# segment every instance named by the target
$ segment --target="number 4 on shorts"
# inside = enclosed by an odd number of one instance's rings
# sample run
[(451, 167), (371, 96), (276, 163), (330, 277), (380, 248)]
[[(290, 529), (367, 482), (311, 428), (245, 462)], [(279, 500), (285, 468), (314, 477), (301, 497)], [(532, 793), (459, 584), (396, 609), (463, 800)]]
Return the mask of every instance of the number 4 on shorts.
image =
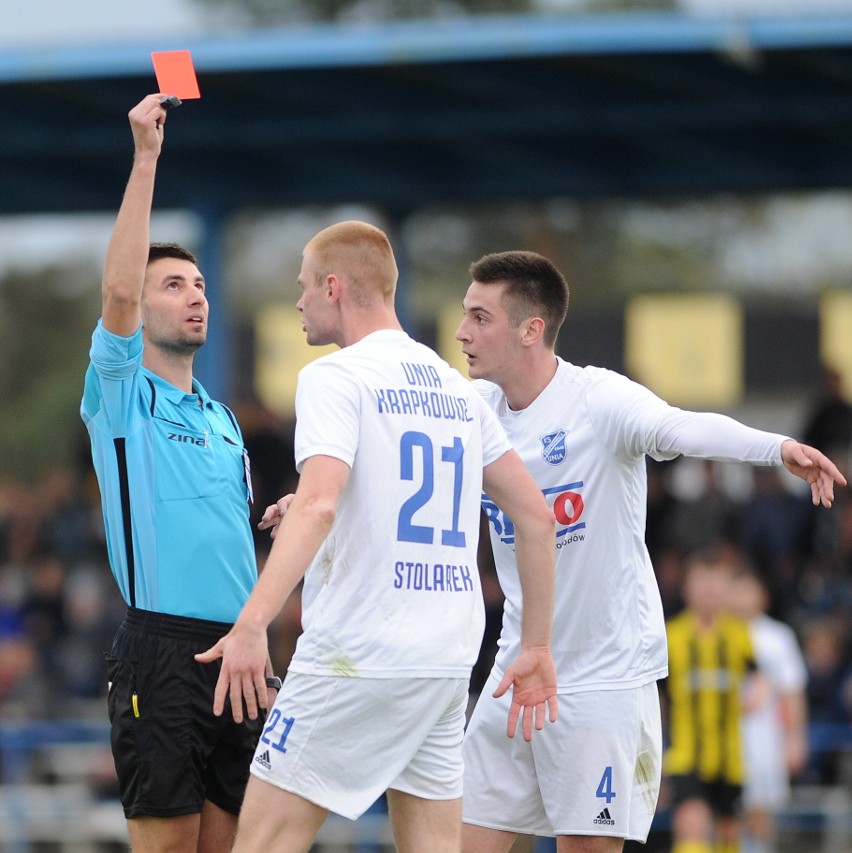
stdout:
[(599, 798), (604, 798), (607, 805), (617, 796), (612, 787), (612, 767), (608, 765), (605, 769), (597, 788), (596, 795)]

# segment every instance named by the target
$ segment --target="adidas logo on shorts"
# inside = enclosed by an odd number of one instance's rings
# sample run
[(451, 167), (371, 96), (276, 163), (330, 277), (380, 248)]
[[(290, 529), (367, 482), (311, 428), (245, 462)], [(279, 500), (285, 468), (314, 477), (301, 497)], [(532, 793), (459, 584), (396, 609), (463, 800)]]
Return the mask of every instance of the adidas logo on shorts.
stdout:
[(611, 817), (609, 810), (606, 808), (593, 820), (593, 824), (614, 826), (615, 822)]
[(266, 769), (271, 770), (270, 755), (268, 749), (265, 752), (255, 757), (254, 761), (265, 767)]

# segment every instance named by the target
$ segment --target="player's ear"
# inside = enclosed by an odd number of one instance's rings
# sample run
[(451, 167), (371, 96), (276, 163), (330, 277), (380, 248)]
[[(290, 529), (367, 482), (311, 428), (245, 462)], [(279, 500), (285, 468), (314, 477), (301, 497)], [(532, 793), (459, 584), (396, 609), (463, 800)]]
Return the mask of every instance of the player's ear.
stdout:
[(543, 319), (539, 317), (530, 317), (523, 322), (523, 332), (521, 341), (524, 346), (529, 346), (541, 340), (545, 329), (545, 323)]
[(339, 300), (340, 296), (340, 289), (341, 285), (340, 280), (335, 274), (327, 274), (324, 284), (326, 298), (330, 302), (335, 302)]

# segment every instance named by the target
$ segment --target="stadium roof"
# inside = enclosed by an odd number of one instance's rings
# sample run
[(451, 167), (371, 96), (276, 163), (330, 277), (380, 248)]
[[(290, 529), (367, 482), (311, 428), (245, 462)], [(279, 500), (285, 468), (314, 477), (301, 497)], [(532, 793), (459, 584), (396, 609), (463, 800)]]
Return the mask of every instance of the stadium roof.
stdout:
[(127, 176), (132, 149), (126, 119), (128, 109), (155, 86), (150, 50), (191, 49), (203, 96), (171, 114), (158, 183), (157, 206), (228, 212), (237, 208), (360, 201), (403, 212), (425, 204), (458, 201), (478, 202), (558, 196), (666, 196), (725, 191), (749, 192), (852, 186), (852, 16), (709, 21), (662, 13), (586, 18), (538, 16), (476, 18), (378, 25), (301, 27), (176, 42), (166, 36), (156, 44), (6, 50), (0, 58), (0, 214), (115, 209)]

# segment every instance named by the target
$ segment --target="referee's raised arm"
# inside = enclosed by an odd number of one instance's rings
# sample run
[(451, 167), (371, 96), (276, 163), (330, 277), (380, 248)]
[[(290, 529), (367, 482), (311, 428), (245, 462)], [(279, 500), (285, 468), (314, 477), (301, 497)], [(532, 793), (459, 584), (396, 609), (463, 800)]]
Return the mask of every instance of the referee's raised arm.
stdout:
[(166, 111), (161, 104), (162, 95), (150, 94), (134, 107), (128, 114), (134, 141), (134, 158), (132, 168), (108, 247), (102, 281), (102, 318), (104, 326), (110, 332), (126, 337), (134, 333), (141, 322), (141, 299), (150, 243), (150, 221), (157, 163), (162, 147)]

